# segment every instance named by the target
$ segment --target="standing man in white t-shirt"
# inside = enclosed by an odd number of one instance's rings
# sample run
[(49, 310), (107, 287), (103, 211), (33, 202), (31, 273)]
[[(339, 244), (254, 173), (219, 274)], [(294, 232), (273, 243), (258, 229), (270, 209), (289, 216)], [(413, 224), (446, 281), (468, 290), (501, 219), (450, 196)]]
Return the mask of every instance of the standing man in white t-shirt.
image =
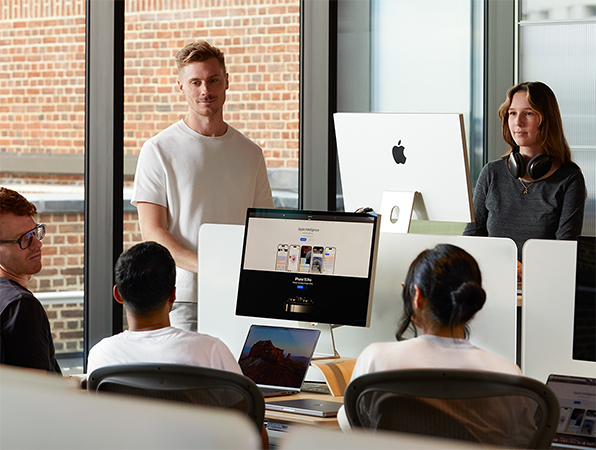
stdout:
[(205, 41), (198, 41), (187, 45), (178, 52), (176, 59), (179, 77), (178, 86), (189, 106), (188, 115), (147, 141), (142, 147), (137, 166), (131, 203), (137, 207), (143, 240), (155, 241), (165, 246), (173, 255), (177, 268), (177, 299), (170, 315), (173, 326), (192, 331), (197, 331), (197, 251), (199, 226), (204, 223), (244, 224), (247, 207), (272, 208), (273, 204), (264, 158), (260, 147), (224, 121), (223, 108), (229, 83), (223, 52)]

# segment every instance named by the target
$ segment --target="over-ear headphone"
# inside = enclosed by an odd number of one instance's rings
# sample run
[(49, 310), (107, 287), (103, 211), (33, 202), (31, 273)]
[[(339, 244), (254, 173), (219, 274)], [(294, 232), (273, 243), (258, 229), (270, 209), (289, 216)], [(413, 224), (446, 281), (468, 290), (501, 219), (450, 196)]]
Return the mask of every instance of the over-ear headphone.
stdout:
[(526, 171), (531, 178), (535, 180), (540, 178), (550, 171), (552, 164), (552, 158), (546, 154), (540, 154), (535, 156), (528, 162), (527, 167), (518, 147), (514, 147), (513, 151), (510, 154), (508, 160), (508, 169), (515, 178), (521, 178), (525, 176)]

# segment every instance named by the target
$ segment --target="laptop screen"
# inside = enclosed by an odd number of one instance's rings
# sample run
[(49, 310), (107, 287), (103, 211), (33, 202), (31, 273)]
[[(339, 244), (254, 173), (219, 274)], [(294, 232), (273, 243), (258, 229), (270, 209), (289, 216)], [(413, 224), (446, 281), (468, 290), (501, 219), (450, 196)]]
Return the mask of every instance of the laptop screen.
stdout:
[(320, 333), (319, 329), (309, 329), (251, 325), (250, 329), (238, 362), (244, 375), (250, 378), (259, 386), (300, 390), (314, 352)]
[(592, 378), (565, 376), (561, 375), (550, 375), (546, 385), (551, 388), (559, 401), (560, 407), (559, 421), (556, 434), (553, 440), (553, 445), (559, 444), (569, 448), (594, 448), (596, 436), (596, 379)]

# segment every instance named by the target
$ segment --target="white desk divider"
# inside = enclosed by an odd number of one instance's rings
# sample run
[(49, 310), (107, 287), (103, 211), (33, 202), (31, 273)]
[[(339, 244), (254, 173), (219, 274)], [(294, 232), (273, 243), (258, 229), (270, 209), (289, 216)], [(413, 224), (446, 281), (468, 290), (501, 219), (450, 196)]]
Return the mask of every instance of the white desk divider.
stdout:
[(522, 299), (522, 325), (521, 346), (522, 350), (521, 361), (523, 375), (545, 382), (550, 374), (596, 377), (596, 363), (592, 362), (573, 360), (572, 353), (577, 241), (539, 240), (528, 240), (523, 248)]
[[(379, 248), (371, 324), (370, 328), (344, 326), (334, 329), (335, 343), (338, 351), (342, 357), (357, 357), (366, 346), (374, 342), (395, 340), (395, 334), (402, 310), (401, 287), (410, 264), (421, 251), (441, 243), (450, 243), (462, 247), (477, 259), (483, 276), (483, 282), (488, 298), (484, 307), (471, 322), (470, 342), (515, 363), (516, 339), (516, 309), (517, 301), (516, 248), (513, 240), (500, 238), (425, 235), (394, 233), (381, 233)], [(222, 225), (204, 224), (199, 231), (198, 273), (199, 331), (219, 337), (238, 356), (250, 325), (254, 323), (287, 326), (310, 326), (299, 322), (236, 316), (235, 311), (244, 227), (237, 225)], [(322, 333), (315, 356), (332, 354), (329, 326), (319, 324)]]
[(164, 449), (238, 449), (257, 450), (263, 447), (261, 439), (253, 423), (240, 415), (237, 411), (168, 402), (146, 398), (105, 394), (92, 395), (80, 390), (72, 381), (42, 372), (2, 365), (0, 369), (0, 397), (2, 404), (0, 408), (0, 446), (4, 449), (60, 449), (64, 450), (101, 449), (159, 450)]

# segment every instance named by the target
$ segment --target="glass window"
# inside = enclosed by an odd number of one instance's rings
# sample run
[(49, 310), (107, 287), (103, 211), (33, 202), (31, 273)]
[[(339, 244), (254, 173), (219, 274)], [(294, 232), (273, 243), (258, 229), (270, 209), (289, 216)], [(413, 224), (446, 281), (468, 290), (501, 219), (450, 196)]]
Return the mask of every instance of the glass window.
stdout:
[(34, 0), (22, 0), (0, 9), (2, 44), (0, 51), (2, 55), (1, 71), (2, 107), (0, 111), (1, 134), (0, 151), (2, 162), (0, 172), (0, 185), (19, 191), (37, 206), (39, 215), (37, 220), (48, 225), (42, 252), (43, 270), (32, 278), (29, 287), (41, 301), (48, 314), (58, 359), (65, 373), (82, 371), (83, 333), (84, 195), (85, 53), (85, 0), (56, 1), (51, 5)]
[(471, 72), (471, 2), (467, 0), (451, 0), (447, 9), (442, 0), (408, 1), (378, 0), (373, 2), (372, 15), (372, 43), (371, 79), (372, 85), (372, 112), (460, 112), (465, 114), (465, 123), (469, 125)]
[(129, 219), (125, 226), (129, 231), (125, 237), (125, 247), (141, 237), (134, 224), (135, 207), (128, 208), (136, 161), (143, 142), (185, 116), (189, 108), (177, 88), (177, 74), (174, 58), (178, 50), (193, 40), (204, 39), (221, 48), (225, 53), (230, 82), (224, 113), (225, 120), (263, 148), (276, 206), (297, 208), (298, 201), (299, 43), (300, 0), (273, 0), (264, 5), (259, 1), (251, 0), (231, 3), (224, 7), (193, 7), (192, 2), (156, 3), (147, 4), (130, 0), (126, 2), (125, 68), (125, 206)]
[[(467, 136), (471, 131), (473, 84), (473, 64), (472, 2), (468, 0), (451, 0), (447, 9), (443, 0), (427, 0), (414, 2), (405, 0), (371, 0), (370, 2), (354, 1), (343, 1), (339, 3), (337, 110), (344, 112), (454, 112), (463, 113)], [(464, 224), (434, 224), (424, 221), (414, 221), (410, 230), (461, 234)], [(478, 99), (482, 98), (482, 85)], [(468, 144), (469, 149), (475, 148)]]
[(519, 81), (532, 81), (539, 80), (549, 85), (556, 94), (562, 116), (565, 134), (571, 148), (574, 161), (581, 167), (586, 181), (588, 198), (585, 207), (582, 235), (596, 235), (596, 20), (595, 7), (582, 0), (556, 1), (521, 1), (522, 18), (531, 22), (521, 22), (519, 28)]
[(127, 249), (142, 240), (136, 208), (130, 204), (137, 158), (145, 141), (187, 115), (189, 107), (177, 87), (177, 73), (174, 58), (179, 49), (193, 40), (204, 39), (224, 51), (230, 83), (224, 108), (224, 119), (256, 143), (263, 149), (275, 203), (279, 207), (298, 208), (299, 37), (300, 0), (273, 0), (264, 5), (259, 1), (251, 0), (210, 7), (203, 4), (198, 8), (191, 2), (155, 3), (150, 4), (127, 0), (125, 10), (124, 148), (124, 227), (123, 248)]
[(521, 3), (521, 19), (524, 21), (552, 21), (595, 18), (596, 16), (596, 5), (593, 0), (523, 0)]

